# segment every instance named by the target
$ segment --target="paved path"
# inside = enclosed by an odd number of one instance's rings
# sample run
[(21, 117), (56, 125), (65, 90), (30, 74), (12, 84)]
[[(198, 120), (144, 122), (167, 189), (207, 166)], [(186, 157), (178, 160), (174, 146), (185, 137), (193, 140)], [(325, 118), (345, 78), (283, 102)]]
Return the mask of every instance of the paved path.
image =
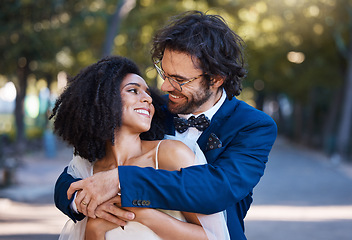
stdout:
[(275, 145), (271, 153), (265, 174), (261, 181), (255, 189), (254, 194), (254, 202), (250, 210), (246, 219), (246, 233), (248, 240), (346, 240), (352, 240), (352, 165), (335, 165), (325, 156), (320, 153), (309, 150), (280, 139)]
[(55, 158), (47, 158), (43, 152), (39, 152), (26, 154), (21, 165), (16, 174), (16, 185), (6, 189), (0, 189), (0, 240), (57, 240), (59, 234), (67, 219), (53, 204), (53, 195), (54, 185), (57, 178), (72, 157), (72, 150), (66, 147), (60, 146), (60, 150)]
[[(289, 143), (280, 138), (276, 143), (271, 154), (265, 175), (254, 191), (254, 202), (246, 219), (246, 234), (249, 240), (351, 240), (352, 232), (352, 165), (332, 165), (326, 156)], [(63, 147), (55, 159), (46, 159), (43, 153), (30, 154), (25, 157), (24, 164), (19, 170), (17, 174), (18, 185), (8, 189), (0, 189), (0, 240), (46, 240), (57, 239), (60, 231), (66, 221), (66, 217), (53, 206), (53, 187), (56, 179), (72, 156), (72, 151)]]

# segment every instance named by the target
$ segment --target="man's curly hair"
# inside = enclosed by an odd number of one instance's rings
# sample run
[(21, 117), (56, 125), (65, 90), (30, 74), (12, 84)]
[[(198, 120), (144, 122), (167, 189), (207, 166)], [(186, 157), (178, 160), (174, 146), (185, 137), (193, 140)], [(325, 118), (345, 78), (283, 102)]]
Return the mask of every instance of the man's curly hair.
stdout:
[(235, 32), (230, 29), (222, 17), (218, 15), (208, 15), (198, 11), (189, 11), (172, 18), (168, 25), (158, 31), (154, 38), (151, 52), (153, 61), (162, 59), (165, 49), (185, 53), (197, 58), (200, 62), (200, 66), (203, 72), (206, 73), (206, 80), (208, 85), (211, 85), (212, 77), (217, 76), (224, 77), (225, 80), (222, 86), (225, 90), (229, 99), (240, 94), (242, 88), (241, 84), (242, 80), (246, 75), (244, 56), (243, 50), (244, 46), (244, 42)]
[[(103, 158), (106, 154), (106, 144), (110, 143), (114, 144), (115, 131), (122, 125), (122, 101), (120, 91), (120, 85), (126, 75), (131, 73), (141, 76), (141, 73), (135, 63), (126, 58), (118, 56), (109, 56), (81, 70), (79, 74), (74, 77), (69, 79), (68, 84), (64, 91), (56, 101), (52, 114), (49, 119), (55, 116), (54, 127), (54, 132), (67, 142), (74, 147), (74, 154), (86, 159), (91, 162)], [(152, 90), (153, 103), (156, 109), (151, 128), (148, 132), (143, 134), (144, 139), (160, 139), (164, 136), (163, 127), (162, 114), (161, 110), (163, 103), (162, 99), (156, 92)]]

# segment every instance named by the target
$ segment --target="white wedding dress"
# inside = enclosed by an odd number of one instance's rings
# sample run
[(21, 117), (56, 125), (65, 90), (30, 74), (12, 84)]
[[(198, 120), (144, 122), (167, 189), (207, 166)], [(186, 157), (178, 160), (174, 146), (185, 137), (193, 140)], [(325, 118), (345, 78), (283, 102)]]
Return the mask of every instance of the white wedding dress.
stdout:
[[(107, 232), (105, 236), (105, 240), (116, 240), (114, 239), (123, 240), (160, 240), (162, 239), (146, 226), (134, 221), (129, 221), (123, 230), (119, 227)], [(207, 234), (208, 240), (228, 240), (230, 239), (228, 231), (224, 212), (221, 212), (209, 215), (197, 214), (197, 216)], [(74, 223), (71, 219), (67, 221), (60, 235), (59, 240), (84, 240), (87, 217), (81, 221)], [(78, 156), (74, 156), (68, 167), (68, 173), (76, 178), (86, 178), (93, 175), (93, 165), (88, 161)], [(204, 155), (197, 144), (185, 143), (191, 148), (196, 155), (196, 164), (205, 164), (206, 162)], [(181, 221), (186, 221), (182, 213), (178, 211), (164, 210), (159, 210)], [(164, 138), (169, 139), (177, 140), (174, 136), (167, 136)], [(158, 167), (158, 160), (156, 156), (156, 170)], [(161, 141), (160, 141), (157, 147), (156, 154), (157, 155), (159, 146)]]

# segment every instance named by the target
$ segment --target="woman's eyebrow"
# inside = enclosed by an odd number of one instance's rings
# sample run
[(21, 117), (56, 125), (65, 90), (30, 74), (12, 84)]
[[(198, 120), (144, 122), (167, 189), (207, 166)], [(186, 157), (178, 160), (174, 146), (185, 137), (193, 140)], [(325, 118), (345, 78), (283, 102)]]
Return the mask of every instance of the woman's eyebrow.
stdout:
[(131, 82), (133, 83), (127, 83), (123, 88), (129, 85), (134, 85), (140, 87), (142, 86), (138, 83)]

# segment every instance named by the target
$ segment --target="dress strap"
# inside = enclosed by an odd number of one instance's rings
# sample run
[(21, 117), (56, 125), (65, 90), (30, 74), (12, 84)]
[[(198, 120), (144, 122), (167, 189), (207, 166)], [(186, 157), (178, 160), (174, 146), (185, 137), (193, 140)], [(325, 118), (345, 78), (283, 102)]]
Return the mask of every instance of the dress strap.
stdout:
[(164, 140), (159, 141), (159, 142), (156, 148), (155, 163), (155, 169), (158, 169), (158, 154), (160, 143)]

